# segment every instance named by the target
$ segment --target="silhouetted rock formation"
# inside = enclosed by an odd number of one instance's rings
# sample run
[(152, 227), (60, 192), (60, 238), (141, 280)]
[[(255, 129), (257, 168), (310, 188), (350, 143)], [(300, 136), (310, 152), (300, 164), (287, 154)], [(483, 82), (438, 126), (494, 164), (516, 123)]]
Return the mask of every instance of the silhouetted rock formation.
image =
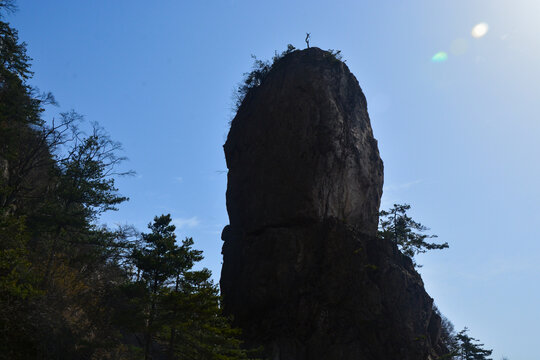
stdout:
[(421, 360), (436, 355), (441, 320), (432, 310), (432, 302), (410, 260), (399, 252), (394, 244), (376, 238), (378, 213), (383, 182), (383, 166), (371, 128), (365, 98), (355, 78), (344, 63), (316, 47), (291, 53), (277, 62), (261, 85), (248, 93), (234, 119), (224, 148), (228, 169), (227, 207), (230, 219), (222, 234), (224, 259), (221, 282), (225, 311), (233, 316), (250, 344), (262, 344), (272, 360), (362, 359), (385, 360)]

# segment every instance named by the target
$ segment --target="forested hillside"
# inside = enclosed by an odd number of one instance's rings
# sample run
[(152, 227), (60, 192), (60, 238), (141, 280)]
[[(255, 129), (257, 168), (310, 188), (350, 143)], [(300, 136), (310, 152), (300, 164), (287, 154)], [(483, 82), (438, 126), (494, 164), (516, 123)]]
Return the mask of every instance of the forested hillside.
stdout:
[(227, 318), (221, 316), (218, 288), (212, 283), (208, 269), (193, 271), (192, 266), (203, 258), (201, 252), (192, 248), (193, 240), (187, 239), (177, 244), (170, 215), (155, 217), (148, 233), (141, 234), (130, 228), (110, 229), (97, 224), (103, 212), (116, 210), (117, 205), (127, 200), (115, 186), (115, 177), (131, 173), (118, 170), (122, 159), (120, 145), (109, 138), (104, 130), (96, 124), (80, 129), (82, 117), (73, 111), (62, 112), (53, 119), (43, 118), (45, 107), (56, 105), (53, 95), (40, 92), (29, 84), (32, 74), (25, 44), (19, 40), (17, 31), (5, 21), (5, 15), (14, 9), (13, 3), (1, 0), (0, 43), (0, 359), (242, 359), (248, 356), (239, 348), (238, 331), (231, 329)]

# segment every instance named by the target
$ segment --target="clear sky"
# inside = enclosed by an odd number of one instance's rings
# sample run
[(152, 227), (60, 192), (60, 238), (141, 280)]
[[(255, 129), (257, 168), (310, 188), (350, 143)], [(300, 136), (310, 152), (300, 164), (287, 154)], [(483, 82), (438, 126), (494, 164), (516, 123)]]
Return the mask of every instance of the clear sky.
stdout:
[[(225, 205), (226, 169), (222, 148), (232, 114), (232, 91), (252, 64), (251, 53), (263, 59), (285, 49), (288, 42), (302, 49), (306, 32), (311, 32), (312, 46), (340, 50), (367, 97), (372, 124), (385, 165), (384, 208), (396, 203), (411, 203), (413, 216), (450, 244), (450, 249), (426, 254), (418, 259), (426, 288), (444, 314), (459, 328), (469, 327), (472, 335), (494, 350), (494, 359), (524, 360), (537, 358), (536, 347), (540, 317), (540, 247), (538, 225), (540, 221), (540, 100), (540, 4), (538, 0), (345, 1), (163, 0), (154, 2), (137, 0), (91, 1), (55, 0), (18, 0), (19, 11), (7, 18), (27, 43), (35, 74), (32, 85), (54, 93), (61, 107), (49, 109), (47, 116), (73, 109), (104, 126), (114, 139), (123, 143), (128, 166), (138, 175), (118, 181), (121, 192), (132, 199), (118, 211), (103, 218), (110, 223), (131, 223), (143, 231), (155, 214), (172, 213), (180, 237), (193, 236), (197, 247), (205, 251), (204, 264), (219, 278), (221, 255), (220, 231), (228, 221)], [(472, 28), (481, 22), (488, 25), (477, 29), (473, 38)]]

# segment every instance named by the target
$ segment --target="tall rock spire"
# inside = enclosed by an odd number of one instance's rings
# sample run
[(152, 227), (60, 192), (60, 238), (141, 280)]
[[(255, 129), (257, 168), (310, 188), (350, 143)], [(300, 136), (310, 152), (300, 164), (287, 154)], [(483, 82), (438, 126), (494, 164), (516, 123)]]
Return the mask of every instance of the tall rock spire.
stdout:
[(432, 310), (432, 299), (425, 293), (422, 282), (409, 259), (400, 254), (395, 245), (376, 238), (379, 207), (383, 182), (383, 166), (372, 131), (365, 98), (356, 79), (345, 65), (330, 53), (317, 48), (291, 52), (276, 62), (260, 86), (248, 92), (234, 119), (224, 148), (228, 168), (227, 205), (230, 221), (222, 234), (224, 259), (221, 282), (225, 311), (234, 316), (236, 324), (244, 329), (246, 340), (253, 345), (262, 344), (271, 360), (385, 359), (420, 360), (436, 353), (440, 320)]

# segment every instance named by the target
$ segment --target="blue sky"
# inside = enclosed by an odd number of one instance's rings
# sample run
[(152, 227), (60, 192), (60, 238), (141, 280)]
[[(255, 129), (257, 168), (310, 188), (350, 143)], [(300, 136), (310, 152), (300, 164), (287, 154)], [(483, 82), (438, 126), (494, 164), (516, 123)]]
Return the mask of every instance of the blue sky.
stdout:
[[(441, 310), (459, 329), (468, 326), (472, 334), (494, 350), (494, 358), (532, 359), (540, 321), (540, 244), (537, 226), (540, 222), (540, 169), (538, 165), (540, 129), (540, 40), (540, 2), (535, 0), (373, 1), (209, 1), (126, 1), (19, 0), (19, 12), (7, 17), (27, 43), (35, 74), (32, 84), (54, 93), (61, 107), (48, 110), (47, 117), (72, 108), (104, 126), (114, 139), (123, 143), (128, 166), (138, 175), (118, 181), (121, 192), (132, 199), (116, 213), (107, 215), (102, 221), (134, 224), (142, 231), (155, 215), (171, 213), (177, 224), (179, 237), (194, 236), (196, 246), (205, 252), (204, 264), (219, 278), (221, 258), (220, 230), (228, 221), (225, 206), (226, 168), (222, 148), (232, 116), (232, 91), (252, 64), (251, 53), (263, 59), (285, 49), (288, 42), (303, 49), (306, 31), (312, 34), (312, 46), (340, 50), (367, 97), (372, 124), (385, 165), (384, 208), (398, 201), (412, 204), (412, 215), (451, 245), (449, 250), (427, 254), (418, 258), (426, 288)], [(484, 22), (490, 27), (484, 37), (474, 38), (470, 33), (476, 24)], [(433, 63), (432, 57), (439, 52), (446, 52), (447, 60)]]

